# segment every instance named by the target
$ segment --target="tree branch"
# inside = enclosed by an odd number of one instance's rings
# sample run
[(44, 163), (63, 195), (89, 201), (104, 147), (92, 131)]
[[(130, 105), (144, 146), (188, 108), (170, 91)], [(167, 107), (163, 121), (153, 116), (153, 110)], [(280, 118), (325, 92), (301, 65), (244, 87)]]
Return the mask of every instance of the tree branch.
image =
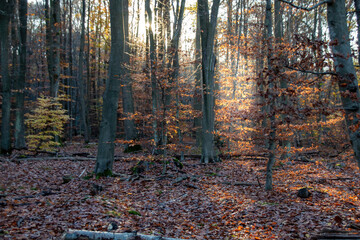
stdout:
[(291, 6), (296, 8), (299, 9), (307, 11), (310, 11), (320, 6), (321, 5), (328, 3), (330, 3), (333, 1), (331, 0), (325, 0), (318, 3), (313, 6), (308, 8), (306, 7), (298, 6), (289, 1), (285, 0), (278, 0), (280, 1), (290, 5)]
[[(329, 71), (330, 72), (316, 72), (308, 70), (294, 68), (289, 66), (283, 66), (286, 68), (297, 71), (305, 73), (308, 73), (316, 75), (332, 75), (336, 76), (337, 74), (337, 73)], [(283, 0), (279, 0), (281, 1)]]

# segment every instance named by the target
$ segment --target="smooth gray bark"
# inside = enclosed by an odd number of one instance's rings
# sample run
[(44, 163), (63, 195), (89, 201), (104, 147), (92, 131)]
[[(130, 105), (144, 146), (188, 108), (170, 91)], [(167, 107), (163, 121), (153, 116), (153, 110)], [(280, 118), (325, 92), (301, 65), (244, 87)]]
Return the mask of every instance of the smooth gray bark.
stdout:
[(199, 15), (197, 12), (196, 38), (195, 41), (195, 56), (194, 67), (196, 72), (195, 75), (195, 81), (194, 100), (193, 107), (195, 111), (194, 124), (195, 133), (196, 139), (196, 145), (199, 147), (201, 144), (202, 138), (202, 134), (201, 127), (202, 117), (198, 115), (201, 112), (202, 108), (202, 102), (201, 85), (202, 81), (201, 66), (201, 55), (200, 26), (200, 22)]
[(26, 147), (25, 140), (25, 136), (24, 113), (24, 102), (26, 74), (26, 70), (27, 66), (26, 62), (27, 42), (27, 14), (28, 10), (27, 5), (27, 0), (19, 0), (19, 9), (20, 31), (20, 60), (19, 75), (16, 81), (15, 87), (16, 93), (16, 110), (15, 115), (16, 113), (15, 122), (15, 148), (22, 149)]
[(158, 99), (158, 87), (156, 73), (156, 48), (153, 30), (152, 27), (153, 18), (152, 17), (152, 12), (150, 6), (150, 0), (146, 0), (145, 2), (145, 6), (146, 16), (148, 27), (147, 31), (149, 40), (149, 51), (150, 59), (149, 57), (150, 65), (150, 72), (152, 92), (152, 106), (153, 120), (152, 125), (153, 129), (154, 143), (155, 147), (154, 152), (157, 152), (157, 148), (160, 143), (159, 138), (157, 113), (159, 108)]
[(265, 26), (267, 30), (267, 51), (268, 49), (267, 58), (267, 62), (269, 74), (268, 81), (268, 100), (267, 98), (268, 106), (268, 112), (270, 120), (270, 129), (268, 142), (269, 142), (268, 148), (269, 152), (269, 158), (267, 163), (266, 172), (266, 179), (265, 190), (272, 190), (273, 180), (272, 182), (273, 175), (273, 171), (272, 169), (275, 162), (275, 153), (274, 155), (275, 147), (275, 135), (276, 131), (275, 124), (275, 114), (274, 110), (275, 102), (274, 84), (274, 79), (272, 75), (273, 66), (272, 51), (273, 51), (272, 46), (272, 5), (271, 0), (266, 0), (266, 7)]
[(10, 119), (11, 97), (11, 80), (9, 76), (8, 50), (9, 48), (9, 31), (10, 15), (12, 12), (12, 1), (7, 4), (2, 4), (0, 7), (0, 32), (1, 64), (2, 86), (2, 108), (1, 131), (1, 146), (0, 153), (9, 153), (11, 150)]
[(86, 92), (86, 86), (87, 84), (83, 75), (84, 52), (85, 40), (85, 23), (86, 5), (85, 0), (82, 0), (82, 9), (81, 26), (81, 30), (80, 45), (79, 54), (78, 71), (77, 78), (79, 83), (80, 103), (80, 112), (82, 127), (83, 125), (84, 137), (85, 143), (88, 143), (90, 139), (90, 128), (88, 118), (88, 105), (86, 99), (87, 99)]
[[(281, 45), (283, 41), (283, 20), (281, 12), (281, 5), (279, 0), (275, 0), (274, 9), (274, 18), (275, 22), (274, 27), (274, 35), (276, 42), (276, 48), (280, 51), (282, 51), (281, 47), (283, 47)], [(285, 151), (282, 157), (287, 159), (290, 157), (291, 143), (289, 139), (284, 139), (282, 142)], [(283, 64), (289, 60), (284, 58), (286, 57), (284, 56), (279, 56), (277, 60), (279, 63), (276, 65), (281, 68), (279, 71), (283, 72)], [(286, 107), (289, 103), (288, 98), (287, 96), (282, 95), (279, 100), (280, 106), (281, 104), (284, 109), (286, 109)], [(280, 88), (284, 90), (288, 88), (288, 82), (287, 78), (280, 77)], [(288, 114), (284, 113), (280, 116), (283, 123), (285, 119), (286, 119)]]
[[(122, 78), (122, 82), (121, 86), (122, 96), (123, 112), (125, 119), (124, 121), (125, 137), (126, 140), (135, 140), (137, 136), (136, 131), (135, 122), (133, 117), (134, 113), (134, 103), (133, 98), (132, 83), (130, 75), (126, 68), (124, 68), (124, 77)], [(129, 66), (130, 62), (129, 52), (130, 50), (128, 43), (129, 41), (128, 20), (129, 16), (128, 9), (128, 0), (124, 0), (123, 5), (124, 3), (124, 12), (123, 10), (124, 18), (124, 31), (126, 44), (125, 45), (124, 64)]]
[(323, 4), (327, 3), (327, 20), (329, 29), (330, 39), (331, 40), (330, 45), (332, 50), (335, 67), (342, 104), (345, 112), (345, 117), (347, 126), (347, 130), (349, 135), (351, 144), (354, 151), (355, 157), (360, 169), (360, 129), (358, 126), (360, 119), (360, 97), (357, 77), (353, 62), (350, 43), (348, 26), (347, 25), (347, 13), (345, 4), (345, 0), (337, 0), (335, 1), (327, 0), (320, 2), (312, 7), (308, 8), (297, 6), (285, 0), (280, 0), (294, 7), (309, 11)]
[(202, 157), (201, 162), (208, 163), (217, 161), (217, 157), (214, 150), (214, 124), (215, 120), (214, 103), (214, 90), (215, 86), (214, 81), (214, 75), (216, 60), (214, 52), (214, 44), (217, 21), (217, 18), (220, 0), (214, 0), (212, 4), (211, 19), (210, 18), (209, 9), (207, 0), (198, 0), (198, 10), (200, 19), (201, 39), (202, 61), (202, 89), (203, 105), (202, 109), (203, 113), (202, 124), (202, 135), (203, 139), (202, 144)]
[(50, 30), (49, 34), (50, 34), (49, 38), (51, 39), (50, 44), (50, 61), (48, 62), (50, 85), (50, 97), (58, 97), (59, 86), (60, 70), (60, 24), (61, 26), (60, 19), (60, 0), (50, 0), (50, 13), (49, 17), (50, 23)]
[[(182, 28), (183, 18), (185, 7), (185, 0), (181, 0), (180, 11), (177, 11), (176, 20), (174, 26), (174, 31), (170, 46), (170, 50), (168, 51), (170, 55), (170, 62), (172, 62), (172, 73), (170, 77), (170, 84), (171, 86), (172, 82), (176, 82), (176, 115), (178, 132), (179, 142), (180, 146), (182, 144), (183, 140), (182, 132), (180, 126), (180, 104), (179, 87), (179, 83), (178, 78), (180, 66), (179, 61), (179, 42)], [(184, 160), (184, 153), (185, 152), (181, 151), (181, 161)], [(169, 106), (171, 101), (169, 97), (167, 104)], [(177, 5), (180, 1), (178, 0)]]
[[(73, 79), (73, 52), (72, 45), (73, 47), (72, 40), (72, 33), (73, 29), (72, 24), (73, 20), (72, 19), (73, 13), (72, 4), (72, 0), (68, 0), (69, 12), (68, 34), (68, 52), (67, 50), (68, 57), (68, 61), (69, 65), (67, 74), (70, 78), (67, 78), (66, 82), (69, 87), (67, 90), (67, 94), (72, 100), (73, 98), (73, 92), (74, 92), (72, 88), (74, 84)], [(68, 134), (70, 141), (72, 141), (73, 131), (73, 105), (72, 101), (68, 101), (67, 104), (67, 110), (69, 114), (70, 117), (68, 131), (69, 129)]]
[(337, 0), (327, 4), (327, 18), (329, 29), (331, 44), (338, 81), (338, 84), (341, 96), (342, 104), (344, 109), (348, 132), (358, 165), (360, 168), (360, 130), (358, 126), (360, 119), (360, 99), (358, 83), (356, 73), (353, 62), (350, 44), (348, 27), (347, 24), (345, 0)]
[(110, 6), (109, 4), (110, 12), (111, 34), (111, 48), (109, 70), (109, 75), (106, 83), (106, 87), (104, 95), (103, 104), (102, 120), (101, 120), (99, 141), (97, 155), (95, 170), (95, 174), (100, 175), (110, 175), (112, 171), (114, 158), (114, 143), (116, 135), (117, 111), (121, 80), (125, 71), (123, 63), (124, 59), (125, 43), (126, 45), (124, 28), (129, 26), (124, 26), (124, 11), (128, 6), (124, 4), (124, 0), (110, 0)]
[(360, 0), (354, 0), (355, 10), (357, 21), (357, 39), (358, 41), (357, 40), (358, 50), (358, 64), (360, 64)]

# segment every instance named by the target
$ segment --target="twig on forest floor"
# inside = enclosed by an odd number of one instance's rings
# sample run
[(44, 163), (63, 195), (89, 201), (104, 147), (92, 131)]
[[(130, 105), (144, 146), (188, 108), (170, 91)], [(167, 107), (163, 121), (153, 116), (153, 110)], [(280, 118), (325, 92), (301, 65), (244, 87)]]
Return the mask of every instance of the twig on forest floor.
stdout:
[(78, 177), (80, 178), (85, 172), (87, 168), (85, 166), (85, 168), (82, 172)]

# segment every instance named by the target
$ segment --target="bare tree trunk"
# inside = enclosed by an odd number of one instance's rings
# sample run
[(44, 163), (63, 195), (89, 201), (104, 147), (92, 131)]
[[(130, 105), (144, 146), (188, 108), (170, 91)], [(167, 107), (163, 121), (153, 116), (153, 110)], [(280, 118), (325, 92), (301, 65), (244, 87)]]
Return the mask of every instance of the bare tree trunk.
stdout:
[(272, 36), (273, 38), (272, 31), (272, 5), (271, 0), (266, 0), (266, 9), (265, 26), (267, 30), (267, 49), (268, 51), (267, 56), (268, 72), (269, 70), (268, 85), (268, 113), (270, 117), (270, 121), (269, 144), (268, 148), (269, 152), (269, 158), (267, 163), (266, 174), (266, 181), (265, 190), (272, 190), (272, 180), (273, 176), (272, 169), (275, 162), (275, 153), (274, 155), (275, 147), (275, 116), (274, 107), (275, 103), (274, 86), (274, 80), (272, 74), (273, 67), (272, 58)]
[(110, 56), (109, 77), (106, 83), (106, 89), (104, 94), (102, 118), (100, 128), (100, 132), (97, 156), (95, 170), (95, 174), (102, 176), (112, 175), (114, 156), (114, 143), (116, 135), (117, 111), (121, 80), (125, 73), (125, 67), (123, 63), (124, 59), (126, 41), (125, 40), (125, 30), (128, 26), (124, 26), (124, 12), (127, 12), (124, 8), (128, 8), (128, 6), (124, 4), (124, 1), (114, 0), (110, 0), (110, 6), (109, 4), (110, 11), (111, 33), (111, 51)]
[(11, 95), (11, 81), (9, 75), (8, 51), (9, 47), (9, 31), (10, 15), (12, 12), (13, 2), (11, 1), (7, 4), (1, 4), (0, 9), (0, 27), (1, 61), (2, 88), (2, 108), (1, 131), (1, 144), (0, 153), (10, 153), (11, 149), (11, 140), (10, 131), (11, 127), (10, 122)]
[(49, 14), (50, 21), (50, 32), (49, 32), (51, 40), (50, 45), (50, 51), (51, 53), (50, 58), (50, 63), (48, 63), (49, 68), (50, 90), (50, 97), (57, 97), (59, 89), (60, 67), (60, 0), (50, 0), (50, 16)]
[(357, 21), (357, 39), (358, 41), (357, 40), (358, 50), (358, 64), (360, 64), (360, 0), (354, 0), (355, 9)]
[[(128, 70), (124, 66), (124, 76), (122, 79), (122, 93), (123, 113), (125, 117), (124, 123), (125, 135), (125, 140), (135, 140), (137, 136), (136, 131), (135, 122), (133, 117), (134, 113), (134, 104), (133, 97), (132, 84), (131, 77)], [(123, 0), (124, 8), (123, 14), (125, 30), (124, 30), (126, 45), (125, 43), (124, 65), (130, 65), (130, 59), (129, 55), (130, 49), (128, 44), (129, 40), (129, 34), (128, 27), (129, 23), (128, 18), (129, 18), (128, 7), (128, 0)]]
[[(193, 107), (196, 112), (194, 113), (196, 114), (200, 113), (202, 109), (201, 82), (202, 84), (201, 63), (201, 53), (200, 28), (200, 24), (199, 13), (197, 13), (196, 37), (195, 42), (195, 62), (194, 67), (196, 72), (195, 75), (195, 83), (194, 100)], [(194, 125), (196, 140), (196, 144), (197, 146), (201, 146), (201, 142), (202, 138), (201, 133), (202, 133), (201, 128), (202, 117), (196, 115), (194, 118)]]
[(85, 143), (88, 143), (90, 139), (90, 131), (88, 119), (87, 114), (87, 103), (86, 99), (88, 99), (85, 92), (86, 92), (86, 86), (87, 84), (83, 75), (84, 54), (85, 36), (85, 23), (86, 5), (85, 0), (82, 0), (82, 8), (81, 27), (81, 31), (80, 44), (79, 55), (78, 72), (78, 76), (77, 78), (79, 83), (80, 101), (80, 110), (82, 125), (83, 125), (84, 137)]
[(219, 5), (220, 1), (216, 0), (213, 1), (211, 13), (211, 20), (210, 18), (209, 9), (207, 0), (198, 0), (198, 9), (200, 20), (202, 55), (202, 66), (203, 108), (202, 135), (203, 139), (202, 144), (202, 157), (201, 161), (205, 163), (214, 162), (218, 160), (214, 150), (214, 125), (215, 120), (214, 103), (214, 90), (215, 86), (214, 81), (214, 74), (216, 61), (214, 51), (214, 43)]
[(337, 0), (327, 4), (327, 18), (329, 29), (332, 50), (334, 58), (335, 68), (337, 74), (338, 82), (342, 103), (344, 109), (348, 132), (358, 165), (360, 168), (360, 130), (358, 126), (360, 113), (360, 106), (359, 108), (360, 100), (359, 89), (355, 70), (352, 57), (346, 15), (345, 0)]
[(24, 93), (25, 89), (26, 69), (27, 68), (26, 63), (26, 55), (27, 49), (26, 45), (27, 37), (27, 0), (19, 0), (19, 8), (20, 30), (20, 61), (19, 74), (15, 81), (16, 81), (15, 87), (16, 93), (16, 107), (15, 130), (15, 148), (22, 149), (26, 147), (25, 140), (24, 112)]
[[(69, 10), (69, 16), (68, 37), (68, 60), (69, 62), (68, 73), (69, 78), (67, 78), (67, 86), (68, 84), (67, 95), (71, 98), (69, 99), (73, 99), (73, 88), (72, 90), (73, 84), (73, 58), (72, 53), (73, 55), (72, 46), (72, 10), (72, 0), (69, 0), (68, 4)], [(69, 131), (68, 133), (70, 141), (72, 141), (73, 131), (73, 106), (72, 101), (68, 101), (67, 104), (67, 109), (70, 117), (69, 124)]]
[(151, 78), (152, 94), (152, 105), (153, 121), (154, 141), (155, 147), (154, 152), (157, 152), (157, 148), (159, 144), (158, 122), (157, 118), (158, 104), (158, 92), (156, 74), (156, 49), (153, 31), (152, 28), (152, 23), (153, 21), (152, 16), (152, 12), (150, 6), (150, 0), (146, 0), (145, 3), (145, 9), (147, 17), (148, 29), (149, 45), (150, 59), (150, 74)]

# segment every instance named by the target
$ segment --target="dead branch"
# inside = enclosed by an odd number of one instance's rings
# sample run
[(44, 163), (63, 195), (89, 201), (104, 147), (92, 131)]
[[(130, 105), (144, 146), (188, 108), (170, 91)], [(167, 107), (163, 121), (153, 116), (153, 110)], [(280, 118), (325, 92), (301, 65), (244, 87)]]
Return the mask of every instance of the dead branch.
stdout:
[(259, 183), (245, 182), (221, 182), (221, 183), (226, 185), (241, 186), (252, 186), (259, 185)]
[(174, 184), (178, 183), (189, 178), (189, 176), (185, 175), (186, 176), (181, 176), (175, 179), (175, 180), (171, 183)]
[(96, 160), (96, 158), (94, 157), (33, 157), (29, 158), (16, 158), (15, 160), (19, 162), (24, 161), (43, 161), (60, 160), (79, 161), (83, 161)]
[(307, 11), (310, 11), (322, 5), (327, 3), (331, 3), (333, 1), (329, 0), (322, 1), (318, 3), (311, 7), (306, 7), (298, 6), (289, 1), (284, 0), (280, 0), (280, 1), (290, 5), (291, 6), (296, 8), (299, 9)]
[(198, 189), (200, 188), (192, 184), (188, 183), (184, 183), (184, 187), (185, 186), (189, 188)]
[(147, 235), (136, 233), (138, 232), (124, 233), (118, 233), (102, 232), (96, 231), (76, 230), (69, 230), (68, 232), (63, 235), (62, 239), (65, 240), (75, 240), (85, 238), (89, 240), (101, 239), (126, 240), (138, 239), (141, 240), (180, 240), (182, 239), (176, 238), (170, 238), (151, 235)]
[[(289, 66), (283, 66), (286, 68), (297, 71), (299, 72), (312, 74), (317, 75), (332, 75), (336, 76), (337, 74), (334, 72), (329, 71), (325, 72), (317, 72), (303, 69), (299, 69)], [(279, 0), (284, 2), (286, 1), (284, 0)]]

